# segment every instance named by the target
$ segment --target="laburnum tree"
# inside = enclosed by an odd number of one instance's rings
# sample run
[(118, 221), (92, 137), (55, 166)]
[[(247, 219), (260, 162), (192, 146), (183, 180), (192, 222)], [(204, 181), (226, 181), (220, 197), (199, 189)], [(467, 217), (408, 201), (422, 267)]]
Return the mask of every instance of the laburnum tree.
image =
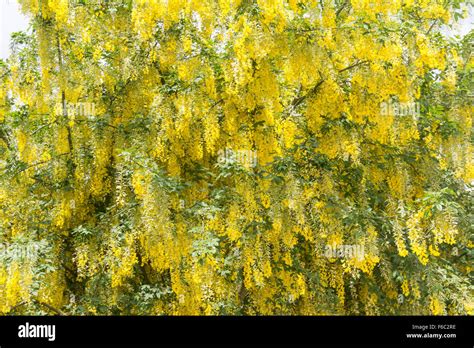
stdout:
[[(22, 11), (30, 16), (30, 29), (12, 36), (12, 56), (0, 64), (0, 224), (0, 314), (268, 315), (273, 314), (306, 315), (473, 314), (472, 260), (474, 163), (472, 121), (472, 36), (449, 38), (442, 32), (463, 15), (466, 4), (458, 0), (165, 0), (110, 1), (21, 0)], [(359, 245), (364, 252), (361, 258), (326, 254), (326, 246), (341, 247)], [(229, 149), (255, 154), (256, 164), (218, 156)], [(414, 113), (399, 112), (402, 105), (416, 105)]]

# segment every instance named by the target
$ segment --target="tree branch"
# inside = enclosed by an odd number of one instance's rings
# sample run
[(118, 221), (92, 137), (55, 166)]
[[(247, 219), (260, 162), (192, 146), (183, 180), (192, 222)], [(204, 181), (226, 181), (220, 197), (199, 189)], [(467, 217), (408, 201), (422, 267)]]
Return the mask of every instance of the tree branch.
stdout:
[[(314, 95), (319, 90), (320, 86), (324, 83), (325, 79), (323, 78), (304, 95), (298, 97), (294, 99), (293, 100), (290, 105), (292, 110), (299, 106), (303, 101), (312, 95)], [(354, 68), (367, 63), (367, 61), (359, 61), (349, 66), (338, 71), (338, 73), (342, 73), (346, 71), (350, 70)]]
[(355, 63), (352, 65), (342, 69), (337, 72), (341, 73), (354, 68), (361, 65), (368, 63), (368, 61), (360, 61), (356, 63)]
[(339, 17), (340, 14), (348, 4), (348, 3), (346, 0), (337, 11), (336, 13), (336, 17)]
[(41, 301), (36, 298), (35, 297), (34, 302), (35, 302), (39, 305), (40, 305), (61, 316), (65, 316), (68, 314), (66, 314), (60, 310), (52, 306), (47, 303)]
[[(33, 298), (33, 302), (34, 302), (38, 305), (42, 306), (59, 315), (60, 316), (67, 316), (67, 314), (51, 305), (47, 303), (41, 301), (36, 298)], [(22, 301), (10, 309), (10, 311), (12, 311), (20, 307), (27, 305), (29, 303), (26, 301)]]

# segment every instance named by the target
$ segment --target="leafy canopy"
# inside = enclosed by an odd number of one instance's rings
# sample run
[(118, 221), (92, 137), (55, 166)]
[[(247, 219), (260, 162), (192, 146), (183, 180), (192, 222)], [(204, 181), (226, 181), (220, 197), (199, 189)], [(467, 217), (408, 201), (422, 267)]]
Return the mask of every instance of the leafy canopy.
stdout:
[[(471, 88), (472, 78), (471, 33), (464, 38), (447, 39), (440, 30), (464, 15), (462, 0), (161, 0), (111, 1), (21, 0), (22, 9), (31, 19), (30, 31), (13, 35), (12, 56), (0, 65), (0, 241), (5, 247), (0, 265), (0, 314), (335, 314), (473, 314), (472, 288), (473, 182), (474, 177)], [(356, 245), (364, 250), (362, 257), (327, 257), (325, 249)], [(219, 154), (232, 152), (256, 156), (256, 166), (234, 156), (223, 161)], [(8, 252), (15, 249), (34, 251), (33, 255)]]

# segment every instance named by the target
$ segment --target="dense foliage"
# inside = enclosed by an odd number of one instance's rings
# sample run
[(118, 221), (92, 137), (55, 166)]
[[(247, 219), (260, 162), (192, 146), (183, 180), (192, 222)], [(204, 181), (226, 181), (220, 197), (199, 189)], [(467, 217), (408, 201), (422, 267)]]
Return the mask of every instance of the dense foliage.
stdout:
[[(472, 33), (462, 38), (447, 39), (440, 29), (462, 16), (463, 1), (453, 0), (165, 0), (110, 1), (21, 0), (22, 10), (31, 17), (29, 32), (13, 34), (11, 58), (0, 62), (0, 215), (0, 314), (248, 314), (344, 314), (348, 315), (473, 314), (472, 258), (474, 165), (472, 119)], [(356, 244), (364, 255), (327, 254), (327, 246), (340, 250)]]

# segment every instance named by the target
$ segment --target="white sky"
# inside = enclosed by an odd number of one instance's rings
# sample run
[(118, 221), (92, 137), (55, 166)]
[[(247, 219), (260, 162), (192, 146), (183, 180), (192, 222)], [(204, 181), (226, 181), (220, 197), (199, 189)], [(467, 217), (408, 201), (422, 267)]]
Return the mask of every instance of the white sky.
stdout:
[[(16, 0), (0, 0), (0, 59), (3, 59), (7, 58), (9, 54), (10, 38), (11, 33), (17, 31), (25, 30), (28, 25), (28, 20), (24, 15), (20, 13), (19, 6)], [(457, 24), (455, 29), (451, 32), (449, 30), (444, 30), (448, 36), (452, 36), (458, 34), (462, 36), (469, 32), (473, 27), (474, 15), (473, 7), (470, 7), (470, 16)]]
[(16, 0), (0, 0), (0, 59), (4, 59), (8, 57), (9, 52), (10, 40), (10, 36), (12, 32), (24, 30), (28, 27), (28, 21), (26, 17), (20, 13), (18, 4)]

